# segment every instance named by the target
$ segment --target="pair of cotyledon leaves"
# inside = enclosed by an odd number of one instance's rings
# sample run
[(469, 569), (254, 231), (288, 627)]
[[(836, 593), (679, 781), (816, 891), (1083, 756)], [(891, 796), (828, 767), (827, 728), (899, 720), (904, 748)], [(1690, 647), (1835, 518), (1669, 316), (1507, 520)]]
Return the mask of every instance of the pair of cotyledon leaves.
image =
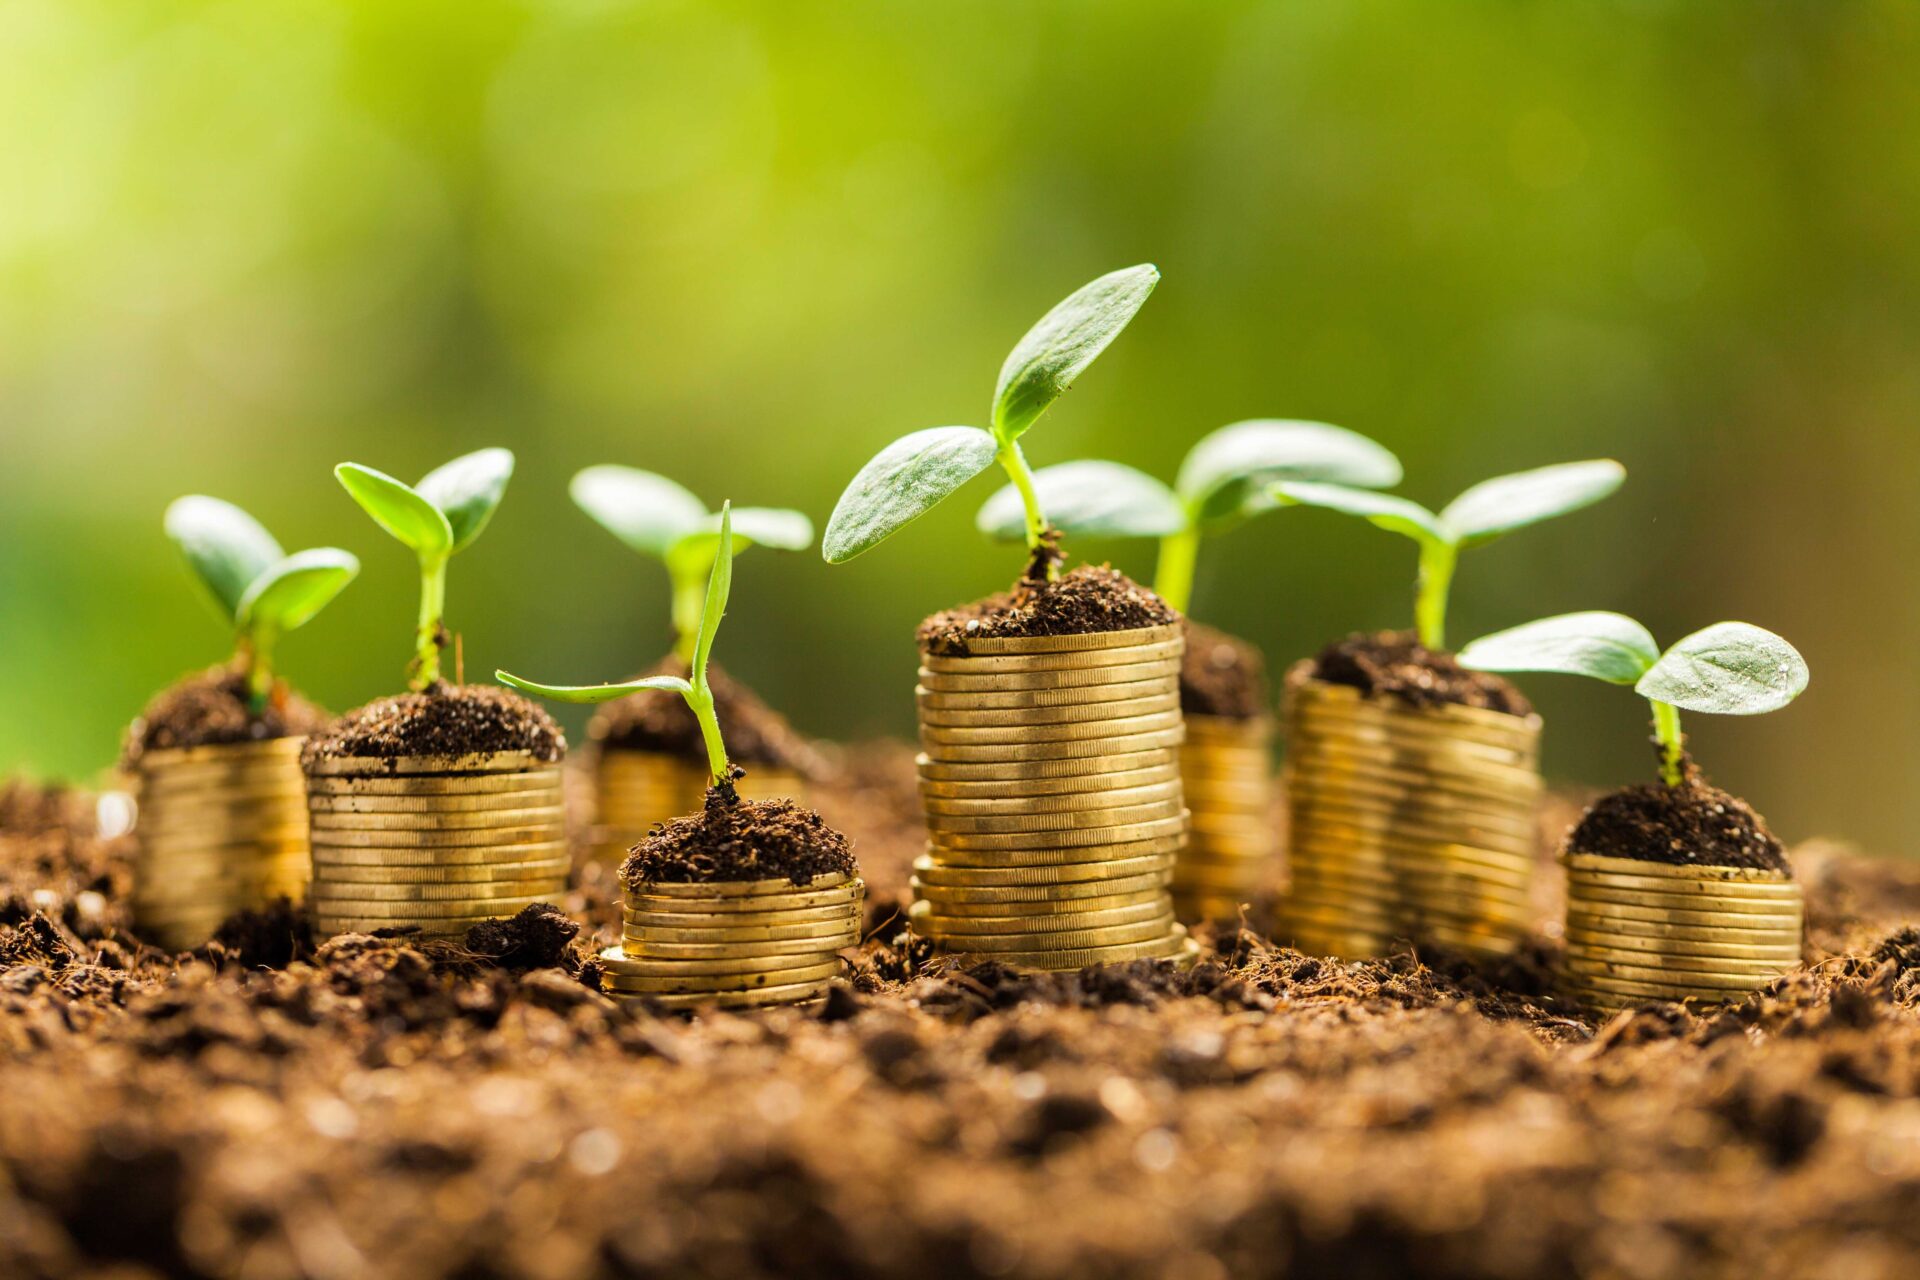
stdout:
[(337, 477), (359, 506), (388, 533), (415, 552), (423, 563), (438, 563), (469, 546), (480, 535), (499, 506), (514, 469), (514, 454), (503, 448), (487, 448), (462, 456), (435, 469), (411, 487), (386, 473), (355, 463), (342, 463), (334, 469)]
[(166, 511), (164, 524), (167, 534), (178, 545), (220, 614), (239, 632), (255, 635), (284, 633), (305, 624), (337, 596), (359, 571), (359, 561), (347, 551), (329, 547), (285, 553), (275, 538), (251, 515), (229, 502), (199, 494), (177, 499)]
[[(697, 496), (673, 481), (650, 472), (614, 464), (588, 467), (574, 476), (569, 493), (579, 507), (631, 549), (663, 561), (676, 579), (705, 572), (715, 559), (723, 516), (709, 511)], [(813, 542), (813, 523), (802, 513), (791, 509), (729, 508), (731, 543), (734, 553), (756, 544), (784, 550), (803, 550)]]
[(1810, 675), (1803, 657), (1781, 636), (1744, 622), (1721, 622), (1687, 636), (1663, 652), (1645, 626), (1619, 613), (1592, 611), (1557, 616), (1522, 625), (1472, 642), (1458, 655), (1462, 666), (1487, 671), (1574, 674), (1632, 687), (1644, 697), (1690, 711), (1731, 715), (1759, 715), (1786, 706), (1806, 688)]
[(1420, 542), (1460, 548), (1486, 543), (1508, 532), (1592, 505), (1614, 492), (1624, 481), (1625, 469), (1613, 460), (1598, 459), (1547, 466), (1492, 478), (1469, 487), (1437, 513), (1403, 497), (1333, 484), (1285, 481), (1271, 486), (1269, 494), (1278, 504), (1320, 507), (1363, 518), (1380, 528), (1396, 532)]
[(1143, 264), (1112, 272), (1079, 289), (1052, 309), (1020, 340), (1003, 364), (995, 390), (990, 429), (949, 425), (917, 431), (892, 442), (861, 469), (843, 494), (829, 520), (822, 541), (823, 554), (830, 563), (842, 563), (873, 547), (991, 466), (1002, 449), (1011, 447), (1132, 320), (1160, 279), (1156, 267)]

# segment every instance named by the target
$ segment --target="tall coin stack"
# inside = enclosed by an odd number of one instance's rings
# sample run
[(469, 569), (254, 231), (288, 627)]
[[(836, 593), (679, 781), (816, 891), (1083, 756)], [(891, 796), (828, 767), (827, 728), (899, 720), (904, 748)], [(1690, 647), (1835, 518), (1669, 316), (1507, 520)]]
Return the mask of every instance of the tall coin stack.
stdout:
[(1755, 869), (1672, 864), (1567, 851), (1562, 858), (1568, 878), (1564, 988), (1575, 997), (1600, 1008), (1616, 1008), (1647, 1000), (1716, 1001), (1738, 998), (1799, 967), (1804, 919), (1801, 887), (1785, 873)]
[(1509, 955), (1525, 933), (1536, 853), (1540, 719), (1448, 704), (1419, 706), (1314, 679), (1303, 662), (1287, 680), (1289, 890), (1284, 912), (1295, 944), (1305, 951), (1349, 957), (1380, 956), (1398, 939), (1429, 941), (1487, 956)]
[(843, 967), (838, 952), (859, 942), (864, 883), (857, 875), (820, 875), (801, 886), (786, 878), (688, 883), (654, 882), (626, 894), (622, 943), (600, 953), (606, 988), (618, 998), (649, 1000), (669, 1006), (752, 1007), (808, 1001), (822, 996)]
[(146, 751), (138, 758), (135, 782), (138, 806), (133, 897), (136, 924), (144, 936), (173, 951), (204, 944), (229, 916), (284, 896), (297, 901), (304, 895), (309, 875), (306, 803), (298, 759), (304, 738), (286, 737), (251, 742)]
[(525, 752), (499, 752), (451, 757), (326, 757), (307, 763), (313, 875), (311, 893), (316, 929), (322, 935), (413, 926), (428, 935), (457, 935), (482, 920), (513, 915), (530, 903), (559, 903), (571, 868), (564, 825), (560, 767)]
[(1184, 798), (1192, 814), (1187, 845), (1178, 856), (1171, 889), (1180, 916), (1190, 920), (1232, 918), (1251, 898), (1274, 866), (1279, 844), (1274, 822), (1271, 756), (1272, 720), (1264, 715), (1247, 719), (1189, 715), (1185, 717), (1186, 738), (1179, 755)]
[[(661, 752), (603, 747), (598, 753), (595, 769), (596, 818), (592, 847), (595, 858), (617, 868), (631, 848), (657, 824), (700, 809), (712, 777), (706, 760), (691, 761)], [(737, 795), (746, 800), (789, 799), (804, 803), (806, 785), (794, 770), (756, 764), (736, 784)]]
[(922, 748), (918, 768), (930, 842), (916, 869), (910, 927), (940, 950), (965, 958), (1053, 971), (1142, 958), (1189, 958), (1196, 950), (1175, 918), (1167, 887), (1187, 825), (1177, 752), (1184, 735), (1178, 685), (1183, 637), (1178, 625), (1106, 633), (970, 639), (966, 657), (923, 653), (917, 695)]

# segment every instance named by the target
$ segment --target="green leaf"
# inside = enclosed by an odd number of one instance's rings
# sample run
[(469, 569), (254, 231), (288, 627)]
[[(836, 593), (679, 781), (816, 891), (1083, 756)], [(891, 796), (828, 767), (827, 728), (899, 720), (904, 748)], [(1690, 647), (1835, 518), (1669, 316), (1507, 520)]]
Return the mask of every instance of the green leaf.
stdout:
[(527, 681), (502, 670), (496, 670), (495, 677), (500, 683), (534, 696), (562, 702), (594, 704), (608, 702), (637, 692), (653, 690), (678, 692), (683, 696), (692, 694), (692, 686), (686, 679), (669, 676), (651, 676), (621, 683), (584, 686), (550, 686)]
[(334, 547), (302, 550), (284, 558), (253, 580), (241, 602), (237, 618), (242, 627), (255, 632), (266, 630), (284, 634), (305, 624), (337, 596), (359, 571), (359, 562), (352, 554)]
[(1615, 612), (1593, 611), (1562, 615), (1528, 623), (1475, 640), (1458, 654), (1458, 663), (1470, 669), (1499, 672), (1539, 672), (1581, 675), (1621, 685), (1633, 685), (1660, 659), (1660, 649), (1652, 636), (1639, 622)]
[(1624, 467), (1611, 460), (1594, 460), (1549, 466), (1495, 478), (1476, 484), (1461, 494), (1440, 513), (1440, 522), (1452, 532), (1452, 540), (1464, 546), (1484, 543), (1507, 532), (1589, 506), (1616, 491), (1626, 477)]
[(1130, 322), (1160, 280), (1157, 268), (1145, 264), (1114, 271), (1084, 286), (1049, 311), (1018, 343), (1002, 365), (995, 394), (994, 432), (1007, 441), (1017, 439), (1107, 347)]
[(694, 494), (667, 478), (640, 469), (614, 465), (600, 465), (584, 469), (574, 476), (569, 491), (576, 504), (626, 545), (639, 552), (664, 559), (675, 543), (703, 526), (711, 519), (705, 506)]
[(1174, 490), (1202, 523), (1220, 523), (1271, 508), (1266, 486), (1277, 481), (1303, 481), (1375, 489), (1399, 484), (1403, 469), (1395, 456), (1372, 440), (1344, 428), (1316, 422), (1285, 420), (1246, 420), (1220, 428), (1198, 442), (1183, 461)]
[(452, 534), (451, 552), (457, 553), (472, 543), (486, 527), (502, 499), (514, 469), (514, 455), (505, 448), (488, 448), (465, 455), (435, 469), (414, 486), (415, 492), (439, 509), (445, 517)]
[(166, 534), (179, 548), (226, 622), (237, 623), (242, 600), (250, 583), (284, 556), (281, 546), (257, 520), (233, 504), (207, 496), (193, 495), (180, 498), (168, 507), (163, 521)]
[(991, 433), (973, 427), (949, 426), (920, 430), (894, 441), (865, 465), (842, 494), (828, 522), (822, 542), (823, 557), (830, 563), (840, 564), (870, 549), (928, 510), (993, 464), (999, 445)]
[[(1089, 537), (1163, 537), (1185, 529), (1186, 517), (1175, 495), (1164, 483), (1131, 467), (1107, 461), (1085, 460), (1049, 466), (1033, 473), (1034, 486), (1050, 523), (1067, 533)], [(1024, 505), (1017, 488), (1010, 484), (995, 492), (979, 510), (975, 524), (985, 534), (1006, 541), (1022, 541), (1026, 534)]]
[(1451, 543), (1451, 537), (1431, 512), (1409, 500), (1392, 495), (1337, 485), (1308, 482), (1284, 482), (1270, 486), (1268, 493), (1279, 504), (1318, 507), (1360, 517), (1379, 527), (1424, 542)]
[[(811, 520), (801, 511), (782, 509), (746, 507), (731, 509), (732, 533), (736, 554), (749, 545), (761, 545), (779, 550), (796, 551), (806, 549), (813, 542), (814, 532)], [(717, 529), (718, 517), (712, 520)]]
[(733, 574), (733, 546), (730, 503), (723, 503), (718, 545), (708, 582), (707, 593), (690, 669), (694, 687), (703, 691), (707, 685), (706, 675), (712, 647), (729, 600)]
[(1750, 715), (1773, 711), (1788, 704), (1806, 688), (1810, 675), (1806, 664), (1799, 652), (1781, 636), (1742, 622), (1722, 622), (1698, 631), (1674, 644), (1638, 682), (1635, 689), (1647, 698), (1688, 710), (1715, 714)]
[(450, 523), (438, 507), (402, 482), (382, 472), (354, 463), (341, 463), (335, 469), (336, 476), (354, 499), (380, 526), (426, 561), (451, 555), (454, 541)]

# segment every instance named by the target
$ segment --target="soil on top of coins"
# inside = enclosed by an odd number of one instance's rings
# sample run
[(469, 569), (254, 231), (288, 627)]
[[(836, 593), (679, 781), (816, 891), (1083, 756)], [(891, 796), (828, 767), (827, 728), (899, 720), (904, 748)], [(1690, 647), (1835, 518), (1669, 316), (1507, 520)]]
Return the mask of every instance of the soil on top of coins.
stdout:
[(1169, 625), (1181, 616), (1152, 592), (1109, 566), (1081, 565), (1053, 581), (1024, 576), (1012, 590), (930, 616), (919, 625), (918, 640), (925, 652), (942, 656), (967, 656), (968, 640), (1100, 633)]
[(130, 727), (124, 739), (122, 766), (133, 767), (145, 752), (211, 745), (228, 745), (316, 733), (327, 725), (328, 714), (276, 680), (265, 707), (257, 713), (251, 708), (245, 673), (233, 665), (221, 665), (187, 677), (156, 695)]
[(450, 756), (500, 752), (528, 752), (540, 761), (556, 762), (565, 755), (566, 743), (559, 727), (541, 707), (512, 691), (495, 686), (438, 684), (425, 691), (378, 699), (343, 715), (324, 733), (311, 738), (303, 752), (303, 762), (340, 757), (390, 759), (413, 756)]
[(817, 812), (785, 799), (753, 800), (739, 798), (729, 786), (709, 788), (702, 812), (661, 823), (635, 846), (621, 869), (625, 883), (636, 892), (655, 882), (678, 883), (727, 882), (782, 878), (802, 886), (821, 876), (856, 873), (857, 867), (847, 838), (826, 824)]
[[(716, 663), (709, 662), (708, 678), (715, 700), (715, 711), (730, 758), (737, 763), (785, 768), (805, 777), (816, 777), (824, 767), (819, 752), (749, 688), (734, 679)], [(605, 749), (658, 752), (705, 764), (707, 759), (704, 738), (697, 719), (683, 698), (671, 693), (641, 692), (603, 705), (588, 724), (588, 737)], [(688, 664), (672, 655), (645, 674), (688, 677)]]
[(1784, 849), (1757, 812), (1745, 802), (1691, 774), (1677, 788), (1658, 783), (1632, 786), (1606, 795), (1592, 805), (1567, 837), (1567, 847), (1578, 852), (1668, 864), (1745, 868), (1787, 873), (1791, 871)]
[(1257, 718), (1269, 711), (1270, 695), (1264, 657), (1256, 647), (1234, 636), (1189, 620), (1185, 624), (1186, 641), (1180, 680), (1181, 702), (1183, 713), (1245, 721)]
[(1532, 706), (1513, 684), (1498, 675), (1461, 668), (1453, 654), (1431, 650), (1420, 644), (1412, 632), (1355, 633), (1326, 647), (1312, 661), (1311, 674), (1323, 681), (1356, 688), (1368, 696), (1389, 695), (1415, 706), (1456, 705), (1524, 716), (1531, 714)]

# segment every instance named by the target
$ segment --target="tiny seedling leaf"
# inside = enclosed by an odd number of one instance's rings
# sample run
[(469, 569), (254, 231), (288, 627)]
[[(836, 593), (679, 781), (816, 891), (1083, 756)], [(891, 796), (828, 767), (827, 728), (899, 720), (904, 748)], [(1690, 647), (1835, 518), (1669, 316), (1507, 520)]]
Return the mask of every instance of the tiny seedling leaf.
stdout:
[(1490, 479), (1466, 489), (1440, 513), (1440, 521), (1451, 533), (1450, 539), (1463, 547), (1485, 542), (1513, 530), (1586, 507), (1613, 493), (1625, 479), (1625, 468), (1611, 460), (1592, 460), (1550, 466)]
[[(1043, 468), (1033, 473), (1033, 484), (1049, 522), (1066, 533), (1089, 537), (1164, 537), (1184, 530), (1186, 517), (1172, 490), (1159, 480), (1133, 468), (1109, 461), (1083, 460)], [(995, 492), (979, 510), (975, 521), (981, 532), (1005, 541), (1021, 541), (1026, 536), (1025, 509), (1018, 489), (1010, 484)]]
[(250, 584), (285, 556), (279, 544), (261, 524), (238, 506), (212, 497), (195, 495), (179, 498), (168, 507), (164, 520), (165, 533), (176, 543), (222, 616), (230, 623), (239, 621), (242, 601)]
[(354, 463), (341, 463), (335, 469), (336, 476), (352, 497), (375, 522), (426, 561), (450, 555), (454, 544), (452, 529), (447, 518), (438, 507), (402, 482), (382, 472)]
[(1377, 527), (1402, 534), (1421, 542), (1449, 542), (1450, 538), (1435, 516), (1417, 503), (1392, 495), (1338, 485), (1307, 482), (1283, 482), (1269, 487), (1269, 495), (1281, 505), (1300, 505), (1318, 507), (1364, 518)]
[(1724, 621), (1695, 632), (1671, 646), (1635, 686), (1643, 696), (1687, 710), (1716, 714), (1747, 715), (1766, 713), (1787, 705), (1808, 686), (1808, 666), (1795, 648), (1782, 637), (1750, 624)]
[(514, 469), (514, 455), (505, 448), (487, 448), (457, 458), (433, 470), (414, 487), (416, 493), (441, 511), (449, 526), (452, 537), (451, 552), (457, 553), (473, 542), (486, 527), (502, 499)]
[(1269, 484), (1284, 480), (1327, 483), (1373, 490), (1398, 484), (1402, 477), (1402, 467), (1393, 453), (1358, 433), (1324, 423), (1286, 420), (1248, 420), (1221, 427), (1198, 442), (1183, 461), (1174, 489), (1200, 523), (1217, 524), (1270, 508)]
[(1048, 312), (1017, 344), (1002, 366), (995, 394), (994, 425), (996, 433), (1007, 441), (1018, 439), (1130, 322), (1160, 280), (1156, 267), (1142, 264), (1109, 273), (1080, 288)]
[(688, 490), (668, 478), (636, 468), (614, 465), (602, 465), (585, 468), (574, 476), (569, 489), (575, 503), (630, 548), (664, 560), (674, 543), (705, 526), (711, 518), (704, 504)]
[(531, 695), (563, 702), (593, 704), (611, 701), (637, 692), (654, 690), (676, 692), (684, 696), (692, 694), (692, 686), (686, 679), (670, 676), (650, 676), (621, 683), (584, 686), (549, 686), (525, 680), (503, 670), (495, 671), (495, 678), (501, 683)]
[(1460, 664), (1471, 669), (1500, 672), (1541, 672), (1580, 675), (1620, 685), (1635, 685), (1660, 658), (1659, 646), (1643, 625), (1624, 615), (1600, 610), (1556, 616), (1528, 623), (1475, 640), (1458, 654)]
[(236, 621), (249, 631), (287, 632), (302, 626), (330, 603), (359, 572), (359, 562), (351, 553), (335, 548), (319, 548), (299, 551), (277, 562), (253, 581), (241, 602)]
[[(802, 512), (764, 508), (740, 508), (732, 511), (734, 556), (757, 543), (782, 550), (803, 550), (812, 543), (812, 523)], [(683, 535), (668, 547), (664, 559), (674, 581), (701, 580), (707, 576), (718, 547), (720, 515), (704, 517), (705, 527)]]
[(894, 441), (865, 465), (842, 494), (828, 522), (822, 542), (823, 557), (830, 563), (841, 563), (863, 553), (921, 515), (993, 464), (998, 445), (992, 434), (974, 427), (948, 426), (920, 430)]
[(729, 600), (733, 574), (733, 546), (730, 504), (723, 504), (718, 541), (690, 669), (694, 688), (704, 691), (707, 685), (706, 674), (713, 644)]

